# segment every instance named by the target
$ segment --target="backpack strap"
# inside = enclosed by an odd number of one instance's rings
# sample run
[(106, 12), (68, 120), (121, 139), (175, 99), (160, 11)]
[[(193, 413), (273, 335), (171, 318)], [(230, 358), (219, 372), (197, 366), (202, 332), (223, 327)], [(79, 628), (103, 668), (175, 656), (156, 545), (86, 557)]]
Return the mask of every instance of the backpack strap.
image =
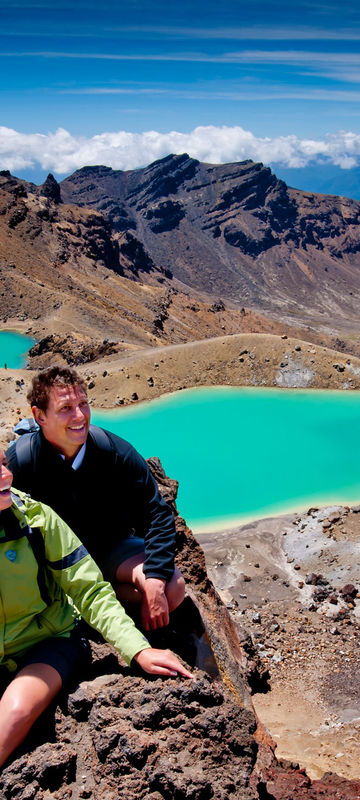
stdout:
[[(38, 565), (37, 580), (41, 598), (46, 605), (50, 605), (51, 601), (47, 588), (45, 578), (45, 568), (46, 560), (44, 539), (40, 529), (36, 527), (32, 528), (28, 525), (21, 529), (21, 523), (16, 519), (18, 530), (21, 530), (21, 533), (13, 538), (20, 538), (20, 536), (26, 536), (32, 549), (33, 553)], [(25, 507), (21, 499), (13, 493), (11, 493), (12, 499), (21, 512), (25, 512)]]
[(32, 446), (34, 434), (32, 433), (27, 433), (20, 436), (20, 437), (14, 444), (17, 462), (19, 470), (26, 468), (30, 466), (32, 462)]
[(44, 538), (39, 528), (31, 528), (28, 526), (25, 534), (27, 537), (38, 565), (37, 581), (41, 597), (43, 601), (46, 605), (51, 605), (51, 600), (48, 591), (45, 579), (45, 566), (46, 562)]

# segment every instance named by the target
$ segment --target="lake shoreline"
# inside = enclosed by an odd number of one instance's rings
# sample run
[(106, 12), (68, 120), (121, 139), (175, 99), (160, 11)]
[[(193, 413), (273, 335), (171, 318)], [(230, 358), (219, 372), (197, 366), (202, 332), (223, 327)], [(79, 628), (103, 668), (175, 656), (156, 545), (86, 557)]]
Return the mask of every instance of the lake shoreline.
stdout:
[(200, 521), (188, 519), (186, 521), (196, 537), (200, 537), (215, 533), (222, 533), (236, 530), (246, 525), (255, 524), (264, 519), (273, 518), (281, 519), (291, 515), (303, 515), (310, 509), (319, 509), (323, 507), (351, 507), (360, 503), (360, 483), (359, 489), (352, 497), (338, 496), (327, 496), (307, 498), (288, 504), (264, 508), (253, 514), (245, 515), (238, 515), (231, 518), (223, 517), (219, 519), (207, 521), (207, 520)]

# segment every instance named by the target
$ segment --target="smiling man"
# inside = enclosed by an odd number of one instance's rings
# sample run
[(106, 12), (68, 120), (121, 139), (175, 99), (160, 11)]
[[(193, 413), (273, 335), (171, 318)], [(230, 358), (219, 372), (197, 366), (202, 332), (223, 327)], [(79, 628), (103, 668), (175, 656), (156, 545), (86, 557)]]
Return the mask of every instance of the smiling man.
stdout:
[(140, 605), (142, 626), (148, 631), (169, 625), (169, 614), (177, 608), (184, 599), (185, 585), (180, 572), (174, 565), (175, 525), (171, 510), (161, 497), (156, 484), (145, 461), (129, 443), (108, 431), (90, 425), (90, 411), (85, 383), (75, 371), (67, 368), (53, 367), (34, 377), (28, 397), (39, 430), (22, 436), (8, 451), (7, 455), (15, 486), (52, 507), (71, 527), (99, 565), (105, 578), (113, 584), (119, 600), (126, 605), (134, 603)]

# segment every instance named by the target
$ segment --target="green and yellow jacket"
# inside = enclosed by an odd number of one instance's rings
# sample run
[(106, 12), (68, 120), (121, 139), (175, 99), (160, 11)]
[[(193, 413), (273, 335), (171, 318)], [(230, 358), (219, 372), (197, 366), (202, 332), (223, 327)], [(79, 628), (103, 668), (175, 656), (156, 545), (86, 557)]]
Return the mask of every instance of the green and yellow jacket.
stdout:
[(12, 490), (12, 507), (0, 513), (0, 664), (12, 671), (16, 669), (16, 660), (35, 644), (50, 636), (68, 636), (80, 615), (110, 643), (114, 646), (128, 664), (137, 653), (150, 645), (125, 612), (109, 583), (105, 582), (97, 566), (77, 537), (52, 509), (20, 492)]

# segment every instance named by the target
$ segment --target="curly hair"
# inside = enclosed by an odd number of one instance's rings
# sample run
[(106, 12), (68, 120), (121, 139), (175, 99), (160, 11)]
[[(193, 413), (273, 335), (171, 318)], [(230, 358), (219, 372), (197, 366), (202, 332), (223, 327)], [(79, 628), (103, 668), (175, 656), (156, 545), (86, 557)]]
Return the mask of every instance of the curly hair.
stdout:
[(51, 389), (58, 386), (62, 387), (71, 386), (80, 388), (87, 396), (87, 388), (84, 380), (75, 370), (67, 367), (54, 366), (40, 372), (33, 378), (31, 387), (27, 395), (30, 406), (35, 406), (45, 412), (47, 411)]

